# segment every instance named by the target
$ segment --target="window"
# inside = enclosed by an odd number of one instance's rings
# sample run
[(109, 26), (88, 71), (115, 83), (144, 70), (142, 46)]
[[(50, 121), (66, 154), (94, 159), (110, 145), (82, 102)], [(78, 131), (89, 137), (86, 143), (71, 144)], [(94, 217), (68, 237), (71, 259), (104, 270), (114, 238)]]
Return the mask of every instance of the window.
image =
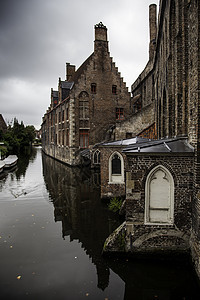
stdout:
[(166, 224), (173, 224), (174, 204), (174, 182), (173, 178), (171, 174), (165, 167), (160, 165), (153, 169), (149, 174), (146, 181), (145, 190), (145, 223)]
[(53, 104), (54, 102), (54, 107), (58, 104), (58, 100), (56, 100), (58, 99), (54, 100)]
[(116, 120), (123, 120), (124, 118), (124, 109), (122, 108), (116, 108)]
[(65, 132), (66, 131), (62, 130), (62, 145), (65, 145)]
[(100, 151), (98, 150), (96, 150), (93, 155), (93, 163), (96, 164), (100, 164)]
[(67, 127), (66, 132), (66, 146), (69, 146), (69, 129)]
[(124, 182), (124, 162), (123, 158), (121, 154), (117, 152), (113, 153), (115, 154), (112, 154), (109, 160), (109, 181), (110, 183), (123, 184)]
[(66, 111), (66, 120), (69, 120), (69, 108), (67, 106)]
[(128, 132), (126, 132), (126, 139), (128, 139), (132, 138), (132, 133)]
[(83, 148), (88, 148), (89, 144), (89, 130), (87, 129), (81, 129), (80, 132), (80, 147)]
[(62, 122), (64, 122), (64, 115), (65, 111), (63, 109), (62, 114)]
[(51, 130), (51, 141), (53, 144), (54, 140), (54, 132), (52, 128)]
[(59, 112), (59, 123), (61, 123), (61, 112)]
[(55, 143), (57, 146), (57, 134), (55, 134)]
[(121, 160), (118, 154), (114, 154), (116, 155), (113, 155), (112, 160), (112, 175), (117, 175), (115, 174), (120, 175), (121, 175)]
[(59, 131), (58, 134), (58, 144), (61, 145), (61, 131)]
[(92, 83), (91, 86), (91, 92), (95, 94), (96, 92), (96, 83)]
[(112, 94), (115, 94), (116, 96), (117, 92), (117, 86), (116, 85), (112, 85)]
[(89, 102), (87, 101), (79, 101), (79, 118), (82, 119), (88, 119), (89, 117)]

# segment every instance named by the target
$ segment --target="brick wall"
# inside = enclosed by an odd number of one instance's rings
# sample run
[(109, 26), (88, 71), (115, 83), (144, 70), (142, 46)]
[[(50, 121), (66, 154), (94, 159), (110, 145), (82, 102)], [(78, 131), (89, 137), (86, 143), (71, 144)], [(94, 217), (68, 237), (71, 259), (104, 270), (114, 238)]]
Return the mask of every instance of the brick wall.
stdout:
[(126, 156), (122, 154), (122, 148), (120, 147), (99, 147), (99, 149), (101, 153), (101, 167), (100, 171), (101, 175), (101, 198), (123, 197), (125, 197), (125, 182), (122, 184), (117, 184), (109, 183), (109, 159), (112, 154), (116, 151), (122, 155), (125, 163)]
[[(135, 233), (131, 237), (132, 251), (160, 250), (162, 249), (173, 250), (185, 250), (189, 248), (189, 239), (191, 231), (191, 215), (192, 211), (191, 202), (193, 190), (193, 174), (194, 168), (192, 156), (170, 155), (172, 156), (160, 155), (127, 155), (127, 173), (126, 177), (128, 178), (126, 193), (126, 221), (129, 228), (133, 225), (131, 233)], [(145, 185), (148, 174), (156, 165), (163, 165), (172, 175), (174, 182), (174, 224), (166, 226), (152, 225), (144, 225), (145, 215)], [(184, 234), (188, 238), (184, 239)], [(144, 234), (144, 240), (142, 237)]]
[[(67, 81), (63, 82), (59, 77), (58, 90), (58, 106), (49, 108), (43, 119), (43, 139), (43, 150), (48, 154), (62, 161), (73, 165), (79, 163), (78, 157), (81, 150), (82, 146), (91, 148), (95, 144), (111, 138), (111, 128), (115, 125), (116, 121), (120, 122), (128, 118), (131, 113), (130, 94), (126, 85), (113, 60), (108, 50), (107, 31), (106, 27), (101, 22), (95, 26), (95, 33), (94, 52), (88, 58), (79, 68), (75, 73), (75, 66), (67, 65), (67, 79), (69, 76), (69, 81), (74, 83), (71, 89), (61, 88), (66, 85)], [(68, 108), (69, 120), (59, 120), (61, 113), (61, 119), (64, 112), (65, 116)], [(123, 112), (120, 116), (120, 120), (116, 120), (116, 109)], [(86, 134), (83, 139), (86, 145), (80, 145), (81, 133)], [(69, 145), (66, 144), (66, 133), (69, 129)], [(57, 117), (57, 122), (51, 118), (55, 114)], [(92, 85), (95, 86), (92, 90)]]

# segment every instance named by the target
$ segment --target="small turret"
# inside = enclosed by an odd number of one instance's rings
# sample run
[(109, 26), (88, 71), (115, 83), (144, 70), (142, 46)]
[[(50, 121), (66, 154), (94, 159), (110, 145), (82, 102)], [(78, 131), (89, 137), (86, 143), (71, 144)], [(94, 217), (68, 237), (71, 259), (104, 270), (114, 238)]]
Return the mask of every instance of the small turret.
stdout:
[(108, 52), (108, 48), (107, 33), (107, 29), (105, 25), (104, 26), (102, 22), (98, 23), (100, 24), (97, 24), (94, 26), (95, 30), (95, 36), (94, 47), (94, 51), (96, 51), (100, 48), (98, 47), (104, 48), (104, 50)]

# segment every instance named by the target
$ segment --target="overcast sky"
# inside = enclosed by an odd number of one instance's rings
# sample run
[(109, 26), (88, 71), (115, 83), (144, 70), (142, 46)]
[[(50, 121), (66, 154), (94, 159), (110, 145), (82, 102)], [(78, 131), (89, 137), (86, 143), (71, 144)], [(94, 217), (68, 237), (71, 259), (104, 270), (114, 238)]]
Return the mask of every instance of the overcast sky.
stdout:
[(94, 25), (102, 21), (108, 29), (109, 50), (130, 91), (130, 87), (147, 63), (148, 57), (149, 31), (148, 16), (149, 4), (154, 3), (158, 5), (159, 0), (73, 0), (0, 0), (0, 67), (0, 112), (8, 123), (15, 117), (26, 125), (33, 125), (39, 130), (42, 121), (42, 117), (50, 103), (50, 91), (51, 87), (57, 90), (58, 78), (65, 80), (65, 66), (66, 62), (73, 64), (78, 68), (93, 51), (94, 31)]

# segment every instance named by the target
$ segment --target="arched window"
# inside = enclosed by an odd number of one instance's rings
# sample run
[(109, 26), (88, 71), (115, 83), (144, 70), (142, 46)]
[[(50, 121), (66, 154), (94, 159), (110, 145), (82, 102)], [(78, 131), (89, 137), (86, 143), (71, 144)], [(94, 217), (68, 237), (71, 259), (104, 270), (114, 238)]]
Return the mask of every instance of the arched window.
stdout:
[(93, 155), (93, 163), (96, 164), (100, 164), (100, 151), (98, 150), (96, 150)]
[(79, 94), (79, 119), (89, 119), (89, 96), (87, 92), (83, 91)]
[(149, 174), (146, 181), (145, 190), (145, 223), (166, 224), (173, 224), (174, 208), (174, 181), (172, 176), (170, 172), (163, 166), (159, 165), (152, 170)]
[(121, 160), (118, 154), (114, 154), (112, 157), (112, 163), (111, 174), (114, 175), (121, 175)]
[(117, 152), (116, 152), (112, 154), (109, 160), (109, 182), (112, 183), (124, 183), (124, 162), (123, 158), (121, 154)]

